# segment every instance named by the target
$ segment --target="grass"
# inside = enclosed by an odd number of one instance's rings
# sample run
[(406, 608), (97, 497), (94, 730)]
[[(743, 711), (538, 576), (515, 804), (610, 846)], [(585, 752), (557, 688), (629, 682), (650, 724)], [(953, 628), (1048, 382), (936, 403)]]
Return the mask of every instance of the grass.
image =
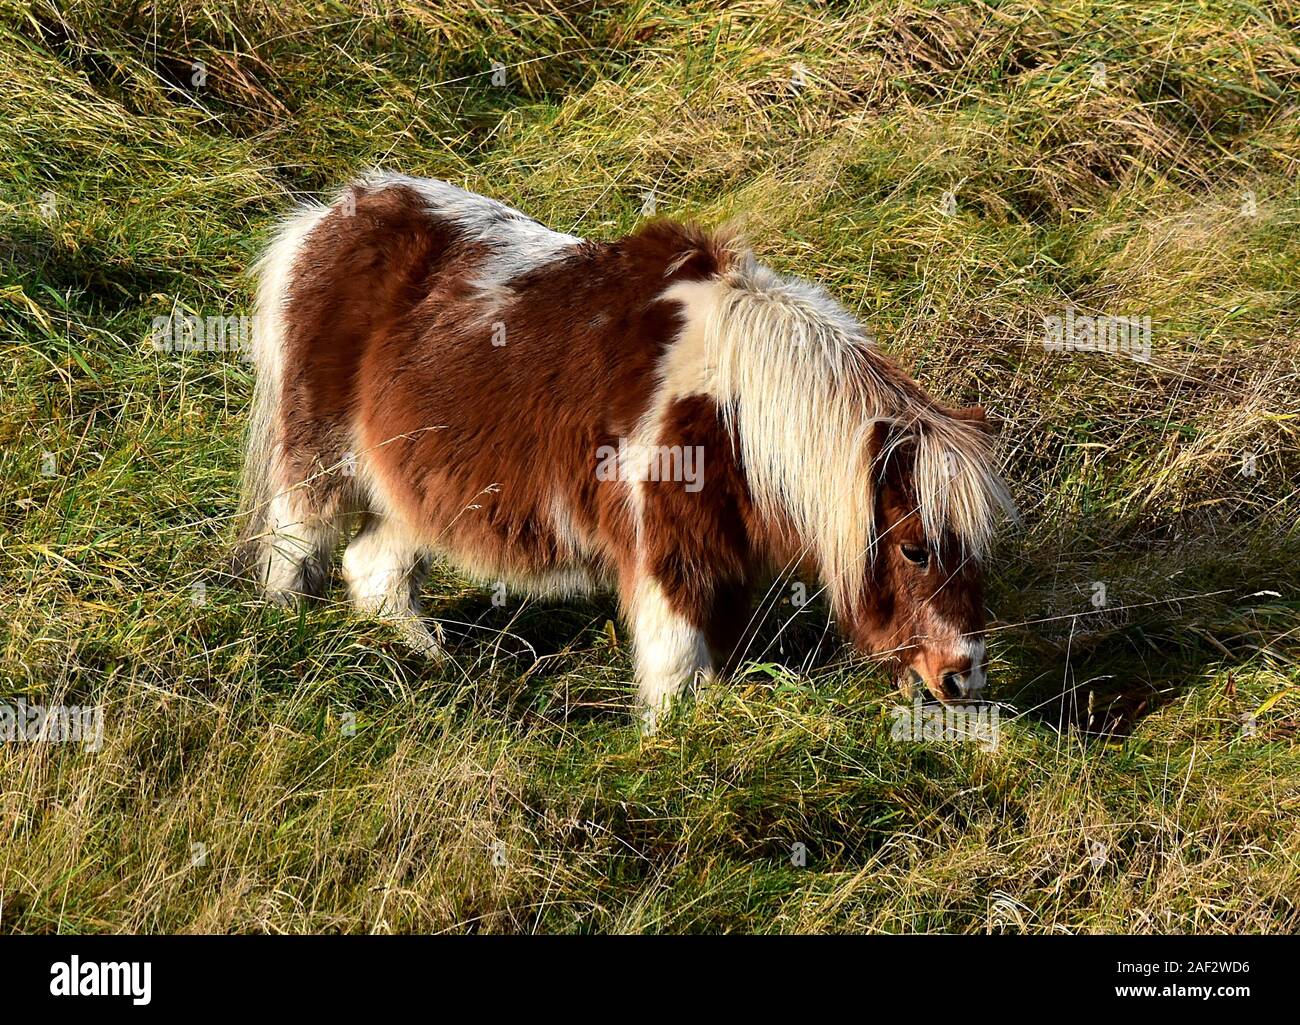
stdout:
[[(480, 3), (107, 3), (0, 2), (0, 702), (103, 706), (103, 746), (0, 743), (0, 927), (7, 931), (1292, 932), (1300, 928), (1300, 456), (1299, 7), (1294, 3), (1052, 0), (1048, 3), (523, 3), (499, 10)], [(248, 313), (247, 269), (280, 212), (374, 164), (449, 179), (508, 201), (564, 230), (611, 238), (635, 226), (652, 191), (659, 212), (717, 222), (737, 215), (765, 260), (831, 288), (930, 389), (953, 402), (984, 402), (996, 417), (1023, 524), (1005, 537), (991, 566), (991, 667), (1003, 722), (997, 748), (891, 740), (896, 693), (884, 671), (843, 651), (817, 605), (798, 611), (775, 592), (745, 673), (682, 710), (654, 740), (641, 741), (628, 716), (630, 663), (612, 602), (493, 604), (489, 592), (437, 573), (424, 601), (453, 637), (455, 664), (435, 671), (338, 603), (294, 614), (224, 584), (250, 367), (230, 354), (153, 352), (153, 317)], [(1152, 359), (1043, 349), (1043, 316), (1078, 313), (1151, 317)]]

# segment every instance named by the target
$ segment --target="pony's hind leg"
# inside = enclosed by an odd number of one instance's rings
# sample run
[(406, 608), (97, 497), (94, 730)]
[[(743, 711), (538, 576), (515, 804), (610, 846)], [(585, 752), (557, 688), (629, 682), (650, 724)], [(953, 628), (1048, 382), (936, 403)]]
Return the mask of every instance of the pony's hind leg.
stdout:
[(261, 539), (258, 571), (264, 592), (276, 604), (289, 605), (301, 597), (319, 597), (323, 595), (329, 578), (331, 555), (340, 535), (339, 520), (333, 509), (319, 506), (311, 501), (311, 493), (303, 488), (278, 494), (270, 501), (265, 518), (265, 536)]
[(348, 544), (343, 557), (343, 573), (352, 599), (358, 610), (392, 623), (411, 647), (432, 658), (441, 659), (444, 653), (438, 637), (428, 629), (421, 618), (418, 595), (425, 571), (423, 549), (400, 522), (371, 512), (359, 531)]

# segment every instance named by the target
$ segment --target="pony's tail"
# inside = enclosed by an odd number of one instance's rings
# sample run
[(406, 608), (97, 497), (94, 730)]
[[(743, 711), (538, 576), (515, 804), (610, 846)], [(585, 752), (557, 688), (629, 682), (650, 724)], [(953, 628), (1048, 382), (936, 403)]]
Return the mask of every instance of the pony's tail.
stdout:
[(285, 323), (283, 312), (293, 280), (296, 257), (305, 238), (330, 208), (314, 203), (298, 210), (283, 223), (252, 272), (257, 284), (252, 337), (252, 351), (255, 381), (244, 455), (238, 521), (241, 526), (232, 557), (232, 574), (241, 579), (257, 578), (269, 530), (268, 515), (272, 501), (285, 485), (281, 479), (282, 453), (280, 411), (283, 372)]

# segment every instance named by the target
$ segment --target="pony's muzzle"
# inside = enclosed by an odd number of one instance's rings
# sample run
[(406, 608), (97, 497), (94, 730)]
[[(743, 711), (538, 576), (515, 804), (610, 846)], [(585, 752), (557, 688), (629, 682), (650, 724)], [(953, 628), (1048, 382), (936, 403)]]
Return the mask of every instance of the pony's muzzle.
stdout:
[(964, 703), (979, 700), (986, 683), (983, 666), (975, 664), (969, 657), (946, 662), (942, 660), (922, 659), (907, 668), (905, 675), (904, 690), (910, 698), (919, 694), (922, 688), (929, 692), (934, 698), (944, 703)]

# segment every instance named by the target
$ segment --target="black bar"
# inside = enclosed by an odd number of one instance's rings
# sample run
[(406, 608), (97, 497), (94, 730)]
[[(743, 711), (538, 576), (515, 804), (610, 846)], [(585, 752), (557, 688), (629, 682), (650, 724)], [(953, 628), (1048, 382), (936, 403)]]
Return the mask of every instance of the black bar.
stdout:
[[(1207, 1008), (1218, 1014), (1286, 1000), (1300, 945), (1295, 937), (1135, 936), (1045, 937), (1000, 936), (738, 937), (621, 937), (107, 936), (11, 936), (0, 939), (6, 1010), (97, 1012), (104, 1009), (143, 1015), (195, 1009), (209, 1014), (245, 1010), (372, 1014), (417, 1005), (442, 1013), (498, 1015), (512, 1006), (527, 1014), (565, 1013), (565, 1007), (725, 1006), (735, 1014), (748, 1007), (770, 1012), (780, 1005), (810, 1013), (846, 1005), (883, 1010), (898, 1000), (919, 1011), (952, 1008), (1038, 1009)], [(67, 990), (77, 968), (76, 989), (116, 986), (120, 995), (54, 995), (51, 988)], [(101, 965), (134, 965), (135, 975)]]

